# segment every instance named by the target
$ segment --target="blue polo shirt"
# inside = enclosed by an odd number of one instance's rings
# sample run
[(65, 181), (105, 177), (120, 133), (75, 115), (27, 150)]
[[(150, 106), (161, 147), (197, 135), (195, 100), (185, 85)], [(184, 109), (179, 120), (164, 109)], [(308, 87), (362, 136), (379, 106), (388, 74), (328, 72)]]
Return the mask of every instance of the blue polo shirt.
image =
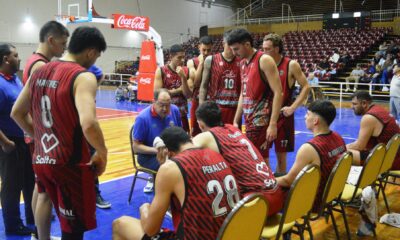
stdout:
[(142, 143), (147, 146), (153, 146), (153, 141), (155, 137), (159, 136), (164, 129), (171, 126), (177, 126), (182, 127), (181, 118), (179, 108), (175, 105), (171, 103), (170, 111), (169, 115), (163, 119), (158, 116), (154, 110), (153, 105), (150, 106), (141, 111), (135, 120), (133, 134), (133, 139)]
[(0, 129), (6, 136), (13, 137), (22, 137), (24, 136), (23, 132), (15, 122), (10, 116), (12, 108), (21, 91), (22, 91), (23, 86), (20, 80), (16, 74), (10, 76), (6, 76), (6, 75), (0, 72)]

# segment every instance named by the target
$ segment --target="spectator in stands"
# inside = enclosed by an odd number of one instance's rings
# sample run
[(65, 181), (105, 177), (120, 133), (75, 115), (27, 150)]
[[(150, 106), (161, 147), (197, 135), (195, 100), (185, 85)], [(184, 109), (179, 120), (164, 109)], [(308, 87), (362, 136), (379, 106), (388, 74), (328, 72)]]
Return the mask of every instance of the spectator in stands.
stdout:
[(386, 41), (383, 42), (383, 43), (379, 45), (379, 50), (380, 51), (376, 52), (382, 55), (385, 55), (386, 53), (387, 47), (388, 49), (389, 43)]
[(333, 53), (330, 57), (328, 61), (330, 62), (337, 63), (338, 63), (338, 62), (340, 58), (339, 52), (337, 48), (334, 48), (333, 51)]
[(347, 67), (351, 59), (351, 58), (347, 51), (345, 50), (343, 50), (342, 55), (340, 57), (338, 62), (342, 64), (343, 64), (341, 68), (346, 67)]
[(318, 86), (319, 82), (319, 79), (313, 74), (315, 73), (309, 73), (307, 77), (307, 80), (309, 84), (311, 87), (316, 86)]
[(361, 77), (363, 77), (365, 73), (363, 69), (361, 69), (361, 65), (357, 63), (356, 68), (357, 69), (353, 69), (350, 75), (351, 76), (346, 77), (345, 82), (346, 80), (346, 90), (344, 91), (348, 92), (350, 89), (349, 83), (350, 81), (354, 81), (355, 82), (353, 91), (355, 92), (357, 89), (357, 85)]
[(385, 55), (378, 54), (377, 52), (375, 60), (376, 62), (376, 58), (378, 59), (377, 64), (381, 66), (382, 68), (384, 64), (386, 59), (384, 56)]
[(364, 78), (363, 82), (372, 82), (379, 76), (379, 72), (377, 72), (376, 67), (375, 61), (371, 60), (370, 60), (369, 64), (365, 72)]
[[(393, 54), (387, 54), (386, 59), (382, 67), (382, 71), (381, 82), (383, 84), (389, 84), (389, 79), (391, 78), (394, 64)], [(382, 91), (389, 91), (389, 89), (387, 86), (383, 86), (382, 89)]]
[(390, 84), (390, 112), (393, 117), (397, 120), (397, 123), (400, 123), (400, 64), (399, 64), (394, 67), (393, 72), (393, 77)]
[[(145, 109), (141, 111), (139, 115), (138, 115), (134, 124), (133, 136), (133, 149), (137, 155), (137, 160), (142, 167), (157, 171), (160, 165), (156, 158), (157, 150), (156, 148), (152, 147), (154, 139), (167, 127), (176, 126), (182, 127), (181, 118), (179, 108), (171, 103), (171, 96), (167, 89), (162, 88), (154, 91), (154, 103)], [(153, 192), (153, 180), (150, 178), (144, 189), (144, 192)]]
[[(360, 128), (357, 141), (347, 144), (347, 148), (353, 153), (353, 164), (358, 165), (363, 165), (371, 150), (379, 143), (387, 144), (391, 137), (396, 134), (400, 133), (400, 129), (395, 120), (386, 109), (378, 105), (373, 104), (372, 98), (367, 91), (358, 91), (354, 93), (352, 100), (352, 107), (355, 114), (362, 116), (360, 124)], [(398, 151), (396, 158), (392, 166), (392, 170), (400, 170), (400, 151)]]
[(326, 58), (322, 60), (321, 61), (317, 66), (317, 70), (316, 71), (320, 74), (321, 78), (328, 72), (330, 71), (330, 65), (328, 61), (329, 59), (329, 57)]
[(397, 55), (398, 52), (399, 54), (399, 46), (392, 40), (390, 40), (389, 43), (389, 45), (388, 45), (386, 53), (388, 54)]

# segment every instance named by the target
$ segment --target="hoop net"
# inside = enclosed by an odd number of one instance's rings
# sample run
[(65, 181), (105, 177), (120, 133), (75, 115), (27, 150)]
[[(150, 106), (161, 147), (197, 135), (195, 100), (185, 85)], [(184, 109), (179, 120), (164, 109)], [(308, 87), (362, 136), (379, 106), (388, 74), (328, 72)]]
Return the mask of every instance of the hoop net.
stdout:
[(71, 22), (75, 21), (75, 17), (74, 16), (64, 15), (55, 15), (55, 20), (61, 23), (65, 26), (70, 22)]

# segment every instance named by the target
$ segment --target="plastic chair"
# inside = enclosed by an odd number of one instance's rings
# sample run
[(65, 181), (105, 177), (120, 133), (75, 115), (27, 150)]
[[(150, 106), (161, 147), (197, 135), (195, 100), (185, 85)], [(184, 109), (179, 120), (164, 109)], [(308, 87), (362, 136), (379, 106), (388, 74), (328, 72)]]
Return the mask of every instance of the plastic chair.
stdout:
[[(344, 221), (347, 235), (348, 239), (351, 239), (350, 233), (346, 216), (343, 203), (337, 201), (342, 193), (344, 189), (346, 182), (347, 177), (349, 174), (351, 166), (353, 161), (353, 157), (351, 152), (346, 152), (336, 163), (333, 168), (326, 183), (322, 197), (322, 204), (320, 210), (315, 217), (313, 216), (311, 220), (315, 220), (324, 215), (328, 215), (331, 217), (333, 225), (337, 239), (340, 239), (338, 230), (335, 218), (332, 211), (336, 211), (342, 214)], [(339, 204), (339, 209), (334, 207)]]
[(268, 214), (268, 204), (262, 195), (263, 194), (256, 193), (248, 196), (243, 199), (238, 203), (235, 206), (226, 218), (223, 223), (218, 233), (217, 240), (240, 240), (244, 239), (251, 240), (259, 240), (262, 231)]
[(146, 180), (147, 182), (148, 178), (147, 177), (143, 177), (138, 175), (139, 172), (142, 172), (150, 174), (154, 177), (152, 178), (155, 179), (155, 176), (157, 172), (153, 170), (140, 166), (136, 161), (135, 153), (133, 147), (133, 139), (132, 135), (133, 133), (134, 125), (133, 125), (130, 131), (130, 145), (132, 156), (132, 160), (133, 166), (135, 170), (135, 173), (133, 177), (133, 181), (131, 187), (128, 199), (128, 204), (130, 204), (134, 188), (136, 181), (137, 177), (139, 179)]
[[(267, 224), (264, 228), (262, 234), (262, 238), (271, 238), (275, 237), (276, 240), (280, 239), (282, 234), (295, 233), (299, 235), (304, 240), (304, 231), (308, 230), (311, 239), (313, 239), (312, 230), (309, 221), (310, 210), (311, 210), (317, 191), (320, 180), (320, 170), (318, 166), (310, 164), (303, 168), (294, 181), (288, 193), (282, 214), (278, 214), (267, 219)], [(300, 218), (304, 218), (302, 223), (295, 221)], [(297, 231), (292, 229), (294, 225), (297, 229)]]

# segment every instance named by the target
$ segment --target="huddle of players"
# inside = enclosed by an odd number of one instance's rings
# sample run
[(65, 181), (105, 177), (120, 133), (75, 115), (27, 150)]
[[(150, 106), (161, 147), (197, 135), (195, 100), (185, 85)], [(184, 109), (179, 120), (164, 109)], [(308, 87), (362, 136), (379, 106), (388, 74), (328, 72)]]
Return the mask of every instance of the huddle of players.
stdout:
[[(286, 173), (286, 153), (294, 151), (294, 112), (304, 101), (310, 89), (298, 63), (283, 56), (283, 42), (278, 34), (270, 34), (264, 37), (263, 52), (253, 49), (251, 35), (246, 31), (242, 29), (238, 31), (226, 31), (223, 37), (223, 52), (211, 55), (212, 43), (211, 37), (207, 36), (200, 38), (198, 47), (200, 52), (199, 56), (189, 60), (186, 67), (184, 66), (185, 52), (181, 45), (173, 45), (170, 49), (170, 63), (156, 70), (154, 89), (166, 88), (171, 96), (171, 103), (179, 107), (181, 114), (183, 128), (193, 137), (200, 133), (195, 112), (199, 105), (207, 100), (217, 103), (221, 111), (223, 123), (231, 124), (237, 127), (241, 126), (243, 112), (245, 117), (246, 135), (257, 147), (268, 164), (269, 149), (274, 143), (278, 158), (277, 173)], [(229, 37), (238, 43), (247, 42), (246, 49), (239, 49), (233, 52), (232, 44), (227, 43)], [(297, 98), (293, 99), (293, 92), (296, 81), (301, 88), (301, 92)], [(191, 99), (190, 120), (190, 129), (188, 119), (188, 99)], [(252, 83), (248, 83), (250, 78)], [(236, 36), (237, 40), (232, 36)]]
[[(161, 239), (185, 238), (190, 239), (215, 239), (223, 220), (240, 198), (254, 192), (262, 192), (270, 204), (269, 215), (275, 214), (282, 209), (286, 193), (279, 185), (267, 163), (270, 144), (274, 142), (278, 151), (285, 152), (294, 150), (294, 127), (293, 112), (305, 99), (309, 90), (306, 79), (297, 63), (281, 55), (283, 46), (280, 37), (274, 34), (266, 36), (266, 54), (253, 48), (251, 35), (242, 28), (224, 33), (223, 39), (224, 51), (211, 56), (212, 41), (210, 37), (201, 37), (199, 47), (201, 55), (188, 61), (184, 68), (184, 49), (179, 45), (173, 45), (170, 49), (171, 60), (168, 64), (156, 70), (155, 89), (165, 88), (169, 91), (172, 103), (178, 106), (181, 112), (183, 128), (173, 127), (167, 128), (160, 136), (166, 146), (159, 149), (159, 159), (161, 166), (157, 174), (155, 186), (155, 198), (151, 204), (145, 204), (140, 208), (141, 220), (125, 217), (115, 220), (113, 226), (113, 239), (147, 239), (156, 234)], [(171, 206), (175, 232), (165, 230), (159, 231), (167, 206)], [(296, 79), (302, 89), (300, 95), (296, 101), (291, 100)], [(189, 129), (187, 103), (188, 98), (193, 99), (190, 113), (191, 129)], [(242, 113), (245, 117), (246, 135), (240, 130)], [(200, 217), (204, 220), (201, 224), (191, 221)], [(208, 192), (199, 192), (206, 185)], [(168, 186), (164, 183), (166, 179), (171, 179)], [(287, 169), (283, 162), (279, 168)], [(167, 154), (170, 160), (165, 160)]]

